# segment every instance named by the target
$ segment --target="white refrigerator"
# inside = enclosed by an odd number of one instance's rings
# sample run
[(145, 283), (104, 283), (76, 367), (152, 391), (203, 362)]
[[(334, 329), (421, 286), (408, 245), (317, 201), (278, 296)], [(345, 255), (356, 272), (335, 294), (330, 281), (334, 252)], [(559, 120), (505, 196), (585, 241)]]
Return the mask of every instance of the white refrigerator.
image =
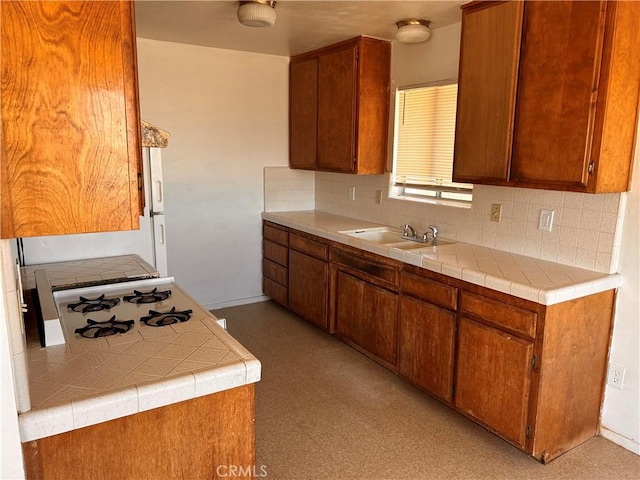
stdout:
[(21, 241), (24, 264), (29, 265), (131, 254), (137, 254), (157, 269), (161, 276), (167, 276), (167, 252), (164, 207), (164, 188), (162, 172), (162, 148), (143, 147), (143, 168), (145, 191), (145, 205), (144, 214), (140, 219), (140, 230), (24, 238)]

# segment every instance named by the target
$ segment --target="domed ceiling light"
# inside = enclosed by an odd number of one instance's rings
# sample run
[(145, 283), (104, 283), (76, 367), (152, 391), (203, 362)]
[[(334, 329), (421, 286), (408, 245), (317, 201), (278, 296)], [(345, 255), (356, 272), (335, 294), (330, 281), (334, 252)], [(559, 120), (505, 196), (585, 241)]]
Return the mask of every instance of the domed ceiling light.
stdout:
[(395, 37), (400, 43), (419, 43), (427, 41), (430, 37), (431, 33), (430, 28), (430, 21), (425, 19), (406, 19), (396, 22), (397, 29)]
[(240, 23), (246, 26), (255, 27), (270, 27), (276, 22), (276, 14), (275, 9), (276, 1), (270, 0), (253, 0), (251, 1), (240, 1), (237, 13), (237, 17)]

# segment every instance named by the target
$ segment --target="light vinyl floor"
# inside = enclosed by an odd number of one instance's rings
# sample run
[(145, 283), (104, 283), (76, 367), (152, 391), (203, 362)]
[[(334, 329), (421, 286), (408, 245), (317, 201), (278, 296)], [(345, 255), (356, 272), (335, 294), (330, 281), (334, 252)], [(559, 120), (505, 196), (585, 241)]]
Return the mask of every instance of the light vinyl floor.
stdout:
[(270, 301), (213, 311), (215, 315), (228, 320), (228, 331), (254, 354), (262, 363), (262, 379), (256, 386), (256, 476), (273, 480), (342, 479), (348, 480), (453, 479), (640, 479), (640, 457), (600, 437), (595, 437), (546, 465), (542, 465), (524, 453), (424, 393), (343, 343), (309, 324), (291, 312)]

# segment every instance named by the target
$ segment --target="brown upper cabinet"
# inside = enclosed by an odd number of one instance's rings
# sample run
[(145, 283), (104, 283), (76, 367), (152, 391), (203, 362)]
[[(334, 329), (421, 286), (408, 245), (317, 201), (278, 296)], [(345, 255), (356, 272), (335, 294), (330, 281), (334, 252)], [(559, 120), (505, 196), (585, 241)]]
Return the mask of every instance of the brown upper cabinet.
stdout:
[(137, 229), (145, 198), (141, 193), (141, 149), (133, 1), (1, 1), (2, 78), (1, 179), (0, 189), (2, 197), (1, 238), (7, 238)]
[(390, 42), (364, 37), (358, 37), (353, 39), (314, 51), (292, 57), (290, 65), (290, 167), (295, 168), (361, 174), (383, 174), (386, 166), (389, 105), (390, 63)]
[(627, 191), (630, 184), (638, 115), (640, 84), (640, 31), (638, 24), (640, 2), (596, 1), (538, 1), (534, 2), (475, 2), (463, 6), (458, 108), (454, 161), (454, 181), (462, 182), (596, 193)]

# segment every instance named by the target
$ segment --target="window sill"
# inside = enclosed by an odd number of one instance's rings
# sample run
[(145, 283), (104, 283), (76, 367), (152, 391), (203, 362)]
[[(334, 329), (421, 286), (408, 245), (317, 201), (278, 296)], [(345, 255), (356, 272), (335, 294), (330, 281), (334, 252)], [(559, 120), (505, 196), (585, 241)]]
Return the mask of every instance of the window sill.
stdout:
[(470, 210), (472, 207), (472, 202), (467, 202), (452, 200), (429, 198), (422, 198), (414, 196), (404, 195), (398, 195), (396, 196), (389, 196), (389, 200), (395, 200), (418, 203), (436, 205), (452, 207)]

